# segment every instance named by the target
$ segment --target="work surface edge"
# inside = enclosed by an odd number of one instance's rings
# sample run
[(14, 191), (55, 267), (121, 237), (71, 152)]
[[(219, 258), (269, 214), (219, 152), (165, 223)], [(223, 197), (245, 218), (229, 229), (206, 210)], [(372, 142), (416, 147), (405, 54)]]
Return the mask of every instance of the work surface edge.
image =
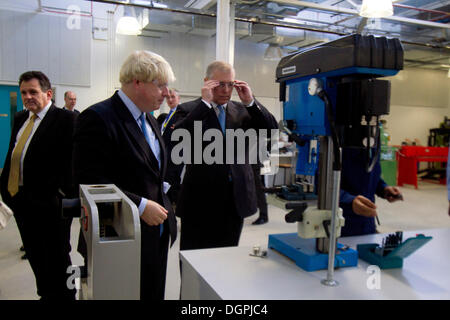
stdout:
[[(267, 249), (267, 245), (261, 249), (268, 251), (266, 258), (251, 257), (252, 248), (246, 246), (180, 251), (180, 257), (182, 261), (186, 261), (217, 294), (222, 299), (257, 300), (326, 299), (408, 299), (450, 299), (450, 252), (447, 247), (450, 242), (450, 229), (427, 229), (415, 231), (404, 231), (404, 240), (420, 234), (434, 237), (431, 241), (404, 260), (403, 268), (381, 270), (378, 283), (374, 280), (373, 268), (368, 268), (369, 264), (359, 259), (357, 267), (343, 268), (335, 270), (334, 277), (340, 284), (336, 287), (326, 287), (319, 282), (326, 277), (326, 270), (307, 272), (297, 267), (293, 261), (273, 250)], [(356, 249), (356, 244), (369, 243), (379, 243), (388, 234), (375, 234), (370, 235), (340, 238), (338, 242)], [(200, 300), (209, 298), (199, 295)], [(191, 288), (182, 288), (183, 291)]]

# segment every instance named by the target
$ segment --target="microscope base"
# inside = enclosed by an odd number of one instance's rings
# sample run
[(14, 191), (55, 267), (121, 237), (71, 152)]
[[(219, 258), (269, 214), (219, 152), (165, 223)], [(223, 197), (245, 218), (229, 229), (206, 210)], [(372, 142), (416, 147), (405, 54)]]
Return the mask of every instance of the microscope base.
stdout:
[[(328, 269), (328, 254), (320, 253), (316, 250), (316, 239), (304, 239), (299, 237), (297, 233), (289, 233), (287, 234), (275, 234), (269, 235), (268, 247), (275, 250), (291, 259), (301, 268), (307, 271), (312, 271)], [(341, 244), (337, 243), (337, 252), (335, 258), (335, 268), (357, 266), (358, 258), (358, 252)]]

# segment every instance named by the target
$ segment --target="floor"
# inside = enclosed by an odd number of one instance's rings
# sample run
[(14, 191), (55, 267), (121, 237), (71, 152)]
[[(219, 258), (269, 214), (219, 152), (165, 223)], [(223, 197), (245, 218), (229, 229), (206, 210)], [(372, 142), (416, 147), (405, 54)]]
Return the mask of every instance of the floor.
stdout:
[[(424, 182), (420, 182), (417, 190), (412, 186), (405, 186), (400, 188), (404, 196), (404, 201), (390, 204), (382, 199), (377, 200), (379, 219), (381, 224), (378, 228), (381, 233), (388, 233), (403, 230), (419, 230), (433, 228), (450, 228), (450, 219), (448, 212), (447, 188), (442, 185)], [(11, 219), (6, 228), (0, 231), (0, 300), (33, 300), (37, 299), (34, 277), (27, 261), (20, 259), (23, 253), (19, 251), (21, 243), (14, 219)], [(277, 199), (269, 197), (269, 223), (255, 227), (250, 223), (255, 220), (257, 215), (245, 219), (243, 231), (239, 245), (251, 247), (258, 244), (263, 249), (267, 249), (268, 234), (295, 232), (297, 226), (284, 222), (284, 215), (287, 211), (281, 208), (283, 203)], [(179, 239), (169, 252), (166, 292), (166, 299), (175, 300), (179, 298), (180, 279), (178, 258), (179, 248)], [(74, 220), (72, 227), (72, 248), (76, 248), (79, 226), (78, 220)], [(73, 249), (71, 253), (73, 265), (82, 265), (82, 257)]]

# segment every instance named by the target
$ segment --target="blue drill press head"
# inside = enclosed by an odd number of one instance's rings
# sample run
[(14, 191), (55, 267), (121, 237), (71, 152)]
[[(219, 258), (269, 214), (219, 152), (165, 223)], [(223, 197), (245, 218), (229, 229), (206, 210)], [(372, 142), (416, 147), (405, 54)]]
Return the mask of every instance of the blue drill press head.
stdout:
[(301, 51), (297, 52), (285, 57), (279, 62), (276, 72), (277, 81), (280, 85), (280, 101), (284, 101), (283, 106), (284, 119), (291, 130), (299, 135), (319, 136), (331, 134), (324, 104), (318, 96), (313, 96), (308, 93), (308, 85), (313, 77), (321, 84), (323, 90), (329, 97), (336, 123), (343, 146), (363, 147), (362, 141), (367, 132), (364, 123), (369, 123), (373, 117), (389, 114), (390, 92), (390, 82), (385, 80), (378, 80), (379, 77), (396, 75), (403, 67), (403, 49), (399, 39), (388, 39), (384, 37), (364, 36), (355, 34), (343, 37), (334, 41)]
[(294, 53), (281, 59), (277, 67), (276, 74), (277, 80), (280, 84), (280, 101), (283, 101), (283, 119), (288, 129), (296, 134), (306, 141), (318, 136), (331, 136), (330, 120), (323, 100), (316, 95), (311, 95), (308, 91), (312, 79), (321, 87), (322, 95), (326, 95), (332, 109), (332, 116), (337, 137), (341, 147), (367, 148), (376, 146), (377, 134), (379, 117), (389, 113), (390, 98), (390, 82), (386, 80), (380, 80), (376, 78), (396, 75), (403, 67), (403, 49), (399, 39), (388, 39), (384, 37), (365, 36), (354, 34), (318, 46)]

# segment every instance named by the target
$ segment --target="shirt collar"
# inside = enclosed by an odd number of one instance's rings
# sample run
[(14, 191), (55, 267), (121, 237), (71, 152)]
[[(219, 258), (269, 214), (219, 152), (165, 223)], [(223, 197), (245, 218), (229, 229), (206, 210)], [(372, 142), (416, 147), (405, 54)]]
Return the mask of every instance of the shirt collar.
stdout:
[(120, 88), (118, 91), (118, 92), (119, 97), (121, 98), (125, 105), (131, 113), (133, 117), (137, 122), (138, 120), (138, 119), (141, 115), (143, 113), (134, 103)]
[[(36, 115), (41, 121), (45, 116), (49, 109), (52, 104), (52, 103), (51, 99), (48, 104), (38, 113)], [(29, 118), (31, 118), (34, 113), (33, 112), (29, 112)]]
[[(217, 108), (218, 104), (214, 103), (216, 102), (211, 102), (211, 105), (215, 108)], [(227, 104), (229, 103), (226, 103), (222, 105), (224, 109), (225, 110), (226, 110)]]

